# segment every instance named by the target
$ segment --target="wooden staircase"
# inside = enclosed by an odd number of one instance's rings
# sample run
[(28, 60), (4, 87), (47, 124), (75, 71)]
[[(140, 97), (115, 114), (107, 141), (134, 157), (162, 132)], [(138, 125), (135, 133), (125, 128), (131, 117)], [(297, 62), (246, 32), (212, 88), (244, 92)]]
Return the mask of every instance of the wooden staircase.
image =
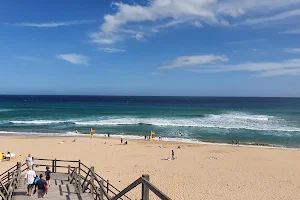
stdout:
[[(149, 192), (151, 191), (158, 199), (165, 200), (172, 200), (152, 184), (150, 183), (148, 174), (143, 175), (122, 190), (119, 190), (110, 183), (109, 180), (106, 180), (100, 176), (94, 171), (94, 167), (88, 167), (80, 161), (50, 159), (34, 158), (35, 165), (34, 166), (37, 175), (39, 175), (38, 171), (39, 167), (52, 166), (52, 177), (48, 193), (43, 199), (61, 200), (131, 200), (136, 199), (128, 196), (128, 192), (141, 185), (141, 198), (137, 199), (146, 200), (149, 200)], [(0, 200), (10, 200), (37, 199), (37, 193), (31, 197), (27, 196), (26, 197), (27, 187), (24, 183), (24, 175), (27, 169), (26, 163), (22, 164), (19, 161), (17, 164), (0, 175)], [(56, 172), (58, 168), (60, 172)]]
[[(73, 184), (70, 184), (70, 181), (68, 181), (68, 174), (62, 173), (53, 173), (52, 178), (50, 181), (50, 185), (48, 193), (44, 196), (44, 199), (57, 200), (91, 200), (93, 199), (90, 193), (84, 193), (78, 194)], [(14, 191), (12, 200), (24, 200), (29, 199), (31, 200), (38, 199), (37, 194), (37, 193), (32, 196), (33, 197), (26, 196), (27, 189), (27, 185), (23, 184), (24, 175), (21, 177), (20, 186)], [(37, 172), (35, 173), (39, 174), (41, 173)]]

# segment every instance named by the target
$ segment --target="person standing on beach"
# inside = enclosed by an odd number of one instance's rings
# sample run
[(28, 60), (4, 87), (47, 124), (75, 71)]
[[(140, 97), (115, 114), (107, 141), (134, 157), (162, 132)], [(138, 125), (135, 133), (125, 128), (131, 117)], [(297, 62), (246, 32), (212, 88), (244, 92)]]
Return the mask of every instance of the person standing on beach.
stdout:
[(28, 157), (26, 159), (26, 163), (29, 169), (30, 166), (31, 168), (32, 169), (34, 162), (33, 161), (33, 157), (32, 159), (31, 154), (28, 154)]
[(172, 160), (176, 159), (175, 158), (174, 155), (175, 157), (174, 150), (172, 150), (172, 151)]
[(121, 144), (123, 144), (123, 138), (121, 136)]
[(37, 182), (35, 187), (35, 191), (37, 187), (38, 189), (38, 198), (43, 198), (46, 193), (47, 195), (48, 190), (48, 186), (46, 181), (43, 178), (43, 174), (40, 174), (40, 178)]
[(31, 166), (28, 166), (28, 170), (25, 175), (24, 180), (24, 184), (28, 185), (27, 186), (27, 194), (25, 195), (32, 196), (32, 192), (34, 185), (34, 180), (36, 176), (36, 173), (32, 170)]

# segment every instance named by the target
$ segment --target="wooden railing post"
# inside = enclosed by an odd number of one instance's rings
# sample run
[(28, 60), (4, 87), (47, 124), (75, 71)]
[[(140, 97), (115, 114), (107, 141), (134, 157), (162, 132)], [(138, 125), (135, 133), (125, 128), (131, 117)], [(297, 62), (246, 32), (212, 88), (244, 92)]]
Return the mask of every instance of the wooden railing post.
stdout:
[[(142, 185), (142, 200), (149, 200), (149, 188), (147, 187), (143, 184)], [(144, 174), (141, 176), (145, 179), (149, 181), (149, 175), (148, 174)]]
[(70, 174), (71, 172), (70, 165), (68, 165), (68, 181), (70, 181)]
[(56, 174), (56, 170), (57, 162), (55, 157), (54, 164), (54, 171)]
[(93, 166), (91, 167), (90, 168), (91, 173), (89, 174), (91, 174), (90, 179), (90, 185), (91, 183), (90, 189), (92, 197), (94, 198), (94, 192), (95, 194), (94, 187), (95, 187), (94, 180), (95, 180), (94, 173), (94, 167)]
[(81, 174), (80, 176), (81, 172), (80, 174), (81, 170), (81, 162), (79, 159), (78, 164), (78, 172), (79, 182), (81, 185)]
[(8, 170), (8, 184), (10, 180), (10, 172)]
[[(100, 200), (103, 200), (104, 198), (104, 197), (102, 189), (100, 189)], [(104, 182), (101, 178), (100, 182), (102, 186), (104, 186)]]
[(109, 180), (107, 180), (107, 195), (109, 192)]
[(22, 165), (21, 162), (17, 162), (17, 173), (18, 179), (17, 177), (17, 182), (16, 186), (18, 187), (19, 183), (20, 183), (21, 175), (21, 169)]
[(78, 173), (80, 176), (81, 168), (81, 161), (79, 159), (78, 164)]
[(54, 165), (55, 167), (55, 162), (56, 161), (52, 160), (52, 172), (55, 173), (55, 168)]

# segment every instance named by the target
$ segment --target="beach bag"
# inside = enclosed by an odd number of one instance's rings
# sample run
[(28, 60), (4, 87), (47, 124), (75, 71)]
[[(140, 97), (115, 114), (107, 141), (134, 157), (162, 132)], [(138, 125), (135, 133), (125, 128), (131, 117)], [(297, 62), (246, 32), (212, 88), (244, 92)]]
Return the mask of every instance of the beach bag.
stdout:
[(48, 192), (49, 187), (48, 184), (46, 184), (44, 185), (45, 189), (45, 193), (49, 193)]

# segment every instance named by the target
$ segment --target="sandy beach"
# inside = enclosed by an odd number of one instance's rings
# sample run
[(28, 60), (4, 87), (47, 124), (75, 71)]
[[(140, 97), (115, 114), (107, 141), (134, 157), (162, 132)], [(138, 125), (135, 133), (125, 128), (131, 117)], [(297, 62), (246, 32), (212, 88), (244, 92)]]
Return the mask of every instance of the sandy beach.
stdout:
[[(0, 173), (12, 166), (18, 161), (24, 162), (26, 155), (30, 152), (34, 157), (79, 160), (89, 166), (94, 166), (96, 172), (121, 190), (143, 174), (149, 174), (151, 182), (173, 199), (296, 199), (300, 199), (300, 152), (295, 150), (273, 149), (255, 148), (232, 146), (204, 145), (168, 142), (128, 140), (128, 145), (121, 145), (119, 139), (95, 138), (91, 140), (87, 137), (77, 137), (73, 143), (74, 137), (1, 137), (0, 138), (0, 152), (10, 151), (18, 155), (10, 161), (0, 162)], [(171, 161), (163, 160), (171, 156), (171, 149), (175, 150), (176, 159)], [(181, 149), (177, 148), (180, 144)]]

